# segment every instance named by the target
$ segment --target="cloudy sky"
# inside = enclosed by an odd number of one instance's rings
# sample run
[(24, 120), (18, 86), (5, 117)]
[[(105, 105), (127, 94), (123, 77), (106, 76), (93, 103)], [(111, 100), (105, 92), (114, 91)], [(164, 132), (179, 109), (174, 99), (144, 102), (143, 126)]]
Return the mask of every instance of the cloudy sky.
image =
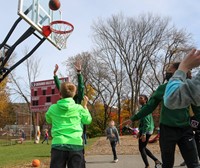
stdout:
[[(65, 68), (62, 64), (63, 61), (67, 59), (67, 57), (73, 56), (82, 52), (91, 51), (93, 45), (91, 37), (91, 24), (99, 18), (108, 18), (112, 15), (121, 13), (129, 17), (136, 17), (141, 14), (150, 13), (165, 17), (170, 17), (172, 21), (177, 28), (181, 28), (185, 29), (192, 34), (196, 46), (200, 48), (200, 10), (199, 8), (200, 4), (200, 0), (92, 0), (74, 0), (70, 1), (66, 0), (60, 0), (61, 4), (62, 16), (63, 20), (65, 20), (73, 24), (75, 28), (68, 41), (67, 49), (61, 51), (56, 48), (50, 43), (46, 40), (36, 51), (33, 56), (41, 59), (41, 63), (42, 67), (40, 75), (37, 80), (43, 80), (52, 79), (52, 72), (56, 63), (60, 65), (60, 71), (62, 74)], [(0, 42), (2, 42), (13, 24), (18, 17), (17, 12), (18, 4), (18, 0), (5, 0), (0, 7), (0, 19), (1, 23), (0, 34)], [(10, 38), (9, 45), (12, 45), (15, 40), (25, 31), (28, 26), (26, 22), (22, 21), (22, 22), (15, 32)], [(35, 47), (30, 38), (29, 42), (24, 41), (20, 46), (15, 49), (16, 56), (16, 60), (23, 56), (23, 48), (27, 47), (30, 48)], [(14, 70), (17, 75), (23, 75), (23, 71), (24, 67), (21, 65)]]

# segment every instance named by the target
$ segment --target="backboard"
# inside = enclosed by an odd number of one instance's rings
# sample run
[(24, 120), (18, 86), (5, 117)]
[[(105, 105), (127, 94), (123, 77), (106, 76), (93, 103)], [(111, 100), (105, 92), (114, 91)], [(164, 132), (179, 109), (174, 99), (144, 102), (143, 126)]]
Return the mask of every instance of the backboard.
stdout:
[[(43, 36), (44, 36), (42, 32), (42, 27), (48, 25), (53, 21), (58, 20), (62, 20), (62, 14), (60, 10), (54, 11), (49, 8), (49, 0), (18, 0), (18, 15), (23, 19), (35, 29)], [(53, 45), (59, 49), (61, 49), (56, 43), (53, 36), (54, 36), (52, 33), (51, 35), (47, 37), (47, 38)], [(62, 4), (61, 5), (62, 7)]]

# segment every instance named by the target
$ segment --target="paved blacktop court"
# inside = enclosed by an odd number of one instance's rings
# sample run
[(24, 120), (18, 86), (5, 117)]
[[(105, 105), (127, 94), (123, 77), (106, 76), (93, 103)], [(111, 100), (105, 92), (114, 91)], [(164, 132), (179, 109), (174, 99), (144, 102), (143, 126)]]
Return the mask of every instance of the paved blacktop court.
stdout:
[[(89, 155), (87, 156), (86, 157), (86, 167), (89, 168), (143, 168), (145, 167), (140, 155), (118, 155), (118, 157), (119, 161), (117, 163), (113, 163), (112, 161), (113, 157), (112, 155)], [(186, 168), (186, 166), (181, 166), (183, 167), (178, 166), (183, 162), (182, 156), (180, 154), (176, 154), (175, 159), (175, 161), (174, 168)], [(153, 161), (149, 158), (150, 167), (153, 168), (155, 166)], [(155, 155), (156, 156), (160, 159), (160, 155)]]

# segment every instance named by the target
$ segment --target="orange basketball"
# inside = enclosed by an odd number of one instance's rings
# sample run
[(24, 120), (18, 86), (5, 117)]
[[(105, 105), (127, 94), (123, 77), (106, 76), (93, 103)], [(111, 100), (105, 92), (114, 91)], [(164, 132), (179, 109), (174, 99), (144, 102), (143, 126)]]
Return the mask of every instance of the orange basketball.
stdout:
[(59, 9), (61, 5), (59, 0), (50, 0), (49, 3), (49, 8), (52, 10), (58, 10)]
[(35, 167), (39, 167), (40, 165), (40, 160), (36, 159), (35, 158), (32, 162), (32, 166)]

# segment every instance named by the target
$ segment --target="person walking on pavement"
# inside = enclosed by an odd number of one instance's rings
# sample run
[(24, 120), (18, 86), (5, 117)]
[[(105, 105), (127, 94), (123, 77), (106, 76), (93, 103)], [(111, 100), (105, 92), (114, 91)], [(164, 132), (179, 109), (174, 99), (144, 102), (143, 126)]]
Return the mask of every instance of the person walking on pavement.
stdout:
[[(161, 168), (161, 163), (151, 152), (146, 146), (147, 146), (149, 139), (151, 136), (153, 132), (154, 128), (154, 123), (153, 119), (152, 114), (150, 114), (140, 119), (139, 129), (138, 138), (139, 150), (142, 158), (145, 165), (145, 168), (150, 168), (149, 163), (147, 157), (148, 155), (153, 161), (154, 159), (155, 164), (155, 168)], [(139, 98), (139, 104), (143, 107), (141, 107), (142, 109), (147, 102), (148, 100), (148, 97), (145, 95), (140, 95)]]
[(112, 162), (117, 163), (118, 161), (117, 153), (116, 151), (116, 147), (117, 143), (120, 144), (120, 139), (118, 131), (116, 127), (115, 128), (115, 123), (112, 119), (109, 123), (109, 127), (106, 129), (106, 133), (107, 139), (109, 139), (112, 150), (113, 155), (114, 159), (114, 161)]

